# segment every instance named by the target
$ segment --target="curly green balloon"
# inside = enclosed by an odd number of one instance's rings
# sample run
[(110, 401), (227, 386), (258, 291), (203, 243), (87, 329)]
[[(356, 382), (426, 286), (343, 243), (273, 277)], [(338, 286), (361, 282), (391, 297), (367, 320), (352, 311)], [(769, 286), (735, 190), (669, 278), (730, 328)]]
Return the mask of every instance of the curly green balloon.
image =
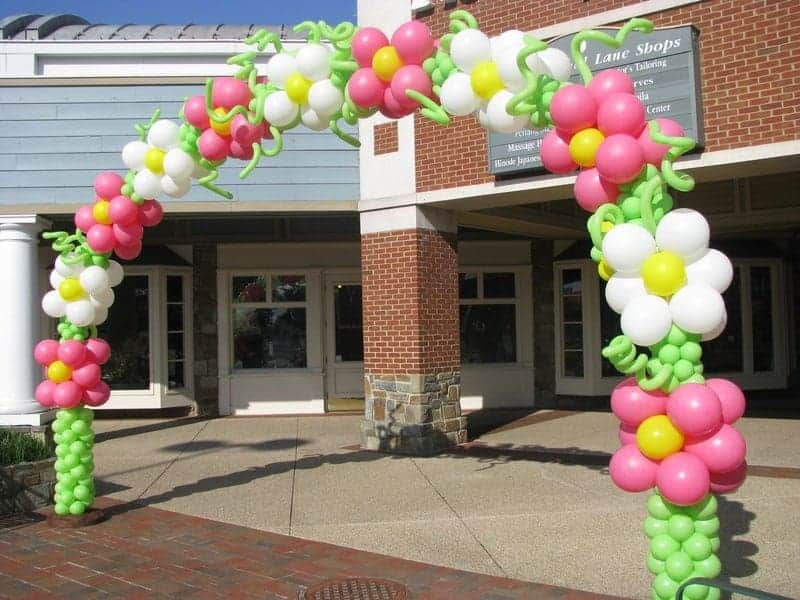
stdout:
[(661, 388), (667, 383), (672, 375), (673, 365), (666, 365), (651, 377), (647, 376), (647, 369), (650, 358), (645, 354), (638, 352), (634, 343), (626, 335), (618, 335), (610, 341), (608, 345), (601, 350), (602, 355), (609, 360), (616, 369), (626, 375), (630, 375), (635, 377), (640, 388), (647, 391), (651, 391)]
[(661, 169), (664, 180), (672, 187), (680, 191), (685, 192), (691, 191), (694, 187), (695, 183), (693, 178), (689, 175), (685, 173), (675, 171), (672, 163), (685, 153), (692, 151), (697, 143), (693, 139), (686, 137), (678, 137), (666, 136), (661, 133), (660, 128), (657, 121), (653, 120), (649, 124), (650, 137), (654, 142), (670, 146), (670, 148), (662, 161)]
[(573, 61), (577, 68), (585, 84), (587, 84), (591, 81), (593, 76), (581, 49), (583, 42), (588, 41), (593, 41), (601, 43), (615, 49), (620, 47), (629, 34), (633, 31), (640, 31), (646, 33), (653, 31), (654, 26), (652, 22), (646, 19), (640, 18), (633, 18), (623, 25), (614, 37), (604, 33), (592, 30), (584, 31), (577, 34), (573, 39), (571, 43), (571, 53)]

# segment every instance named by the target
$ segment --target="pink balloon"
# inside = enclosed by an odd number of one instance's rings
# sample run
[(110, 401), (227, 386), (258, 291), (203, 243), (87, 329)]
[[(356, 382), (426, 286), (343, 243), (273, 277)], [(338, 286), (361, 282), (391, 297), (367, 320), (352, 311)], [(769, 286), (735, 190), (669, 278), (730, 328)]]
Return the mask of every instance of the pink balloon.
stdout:
[(260, 140), (264, 132), (264, 126), (263, 122), (256, 125), (251, 124), (245, 116), (241, 114), (236, 114), (231, 121), (230, 133), (233, 139), (240, 144), (249, 146), (254, 142)]
[(197, 95), (187, 99), (183, 106), (185, 120), (193, 126), (199, 129), (204, 130), (210, 128), (210, 123), (206, 108), (205, 97), (201, 95)]
[(670, 502), (682, 506), (688, 506), (701, 500), (709, 492), (710, 477), (709, 472), (702, 460), (695, 456), (686, 452), (677, 452), (664, 459), (659, 466), (656, 482), (659, 490)]
[(58, 383), (52, 393), (53, 403), (60, 408), (73, 408), (79, 404), (83, 395), (83, 387), (72, 381), (65, 381), (67, 382)]
[(55, 406), (54, 395), (55, 390), (58, 384), (49, 380), (45, 380), (38, 385), (35, 390), (35, 398), (43, 407), (48, 408)]
[(140, 240), (134, 244), (128, 245), (117, 245), (114, 249), (115, 254), (121, 259), (126, 260), (132, 260), (138, 257), (142, 249), (142, 244)]
[(139, 208), (139, 220), (144, 227), (152, 227), (159, 224), (163, 217), (163, 208), (159, 201), (153, 199), (145, 200)]
[(614, 69), (610, 69), (596, 74), (587, 86), (599, 107), (608, 96), (617, 93), (621, 93), (634, 94), (634, 84), (632, 79), (626, 74), (621, 71)]
[(120, 175), (112, 172), (104, 172), (97, 175), (94, 181), (94, 186), (97, 196), (104, 199), (110, 199), (120, 194), (124, 181)]
[(543, 165), (547, 170), (555, 174), (565, 174), (573, 171), (578, 168), (577, 164), (573, 161), (569, 151), (569, 142), (570, 134), (560, 131), (557, 129), (553, 129), (543, 138), (540, 152)]
[(723, 419), (725, 423), (732, 424), (740, 418), (744, 414), (746, 405), (745, 396), (741, 389), (735, 384), (729, 380), (718, 378), (713, 378), (706, 381), (706, 385), (716, 393), (721, 403)]
[(645, 110), (641, 101), (634, 94), (624, 93), (615, 93), (608, 96), (599, 106), (597, 114), (597, 124), (602, 133), (607, 136), (620, 133), (637, 137), (645, 126)]
[(103, 381), (99, 381), (96, 385), (91, 388), (84, 391), (83, 394), (83, 400), (86, 405), (89, 406), (95, 407), (103, 405), (110, 398), (110, 387)]
[(593, 213), (602, 205), (608, 203), (614, 203), (619, 195), (619, 189), (616, 184), (610, 182), (603, 179), (595, 168), (583, 169), (577, 176), (574, 188), (575, 197), (577, 202), (582, 208), (588, 212)]
[(652, 416), (664, 414), (668, 397), (661, 391), (648, 392), (641, 389), (634, 378), (628, 378), (616, 386), (612, 392), (611, 399), (611, 408), (614, 413), (623, 423), (635, 428), (646, 419)]
[(746, 452), (746, 441), (740, 432), (730, 425), (724, 424), (717, 432), (710, 436), (699, 439), (694, 438), (688, 439), (684, 447), (685, 451), (701, 459), (711, 473), (724, 473), (735, 469), (745, 460)]
[(635, 444), (628, 444), (616, 451), (612, 457), (609, 466), (609, 473), (614, 483), (623, 490), (631, 492), (640, 492), (652, 488), (655, 484), (659, 467), (658, 463), (644, 456)]
[(101, 371), (100, 366), (93, 362), (90, 362), (76, 369), (72, 373), (72, 380), (76, 383), (85, 388), (90, 388), (96, 385), (101, 377)]
[(114, 224), (123, 225), (129, 225), (138, 222), (139, 216), (139, 206), (129, 198), (123, 195), (118, 195), (111, 200), (109, 206), (109, 216)]
[(89, 229), (86, 235), (87, 242), (93, 251), (100, 253), (107, 253), (113, 251), (116, 240), (111, 225), (96, 224)]
[(248, 160), (252, 159), (254, 152), (252, 145), (245, 143), (243, 144), (233, 139), (230, 144), (230, 156), (242, 160)]
[(421, 21), (413, 20), (405, 23), (396, 29), (391, 39), (391, 45), (395, 47), (402, 61), (407, 65), (413, 64), (420, 65), (434, 53), (434, 39), (429, 28)]
[(361, 67), (371, 67), (373, 57), (376, 51), (381, 48), (389, 45), (389, 41), (385, 34), (380, 30), (372, 27), (367, 27), (357, 30), (352, 39), (351, 48), (353, 56)]
[(667, 414), (675, 425), (686, 435), (696, 437), (704, 436), (713, 432), (720, 428), (723, 423), (722, 405), (716, 393), (710, 388), (702, 384), (694, 383), (687, 383), (678, 387), (671, 393), (667, 402)]
[(231, 77), (219, 77), (214, 80), (212, 88), (212, 103), (214, 107), (222, 107), (230, 109), (238, 105), (247, 107), (252, 98), (252, 94), (247, 83), (245, 81)]
[(84, 344), (75, 340), (69, 340), (60, 343), (57, 351), (58, 359), (67, 365), (72, 368), (77, 368), (85, 362), (86, 358), (86, 348)]
[(383, 81), (381, 81), (371, 68), (362, 68), (355, 72), (348, 83), (348, 92), (351, 98), (356, 105), (362, 108), (373, 108), (378, 106), (383, 102), (384, 92), (386, 85)]
[(731, 471), (725, 473), (715, 474), (711, 474), (710, 483), (710, 488), (713, 493), (729, 493), (734, 491), (740, 487), (746, 478), (747, 470), (747, 462), (743, 461), (740, 465)]
[(220, 136), (214, 129), (209, 128), (202, 132), (198, 141), (198, 149), (202, 156), (210, 161), (215, 162), (223, 160), (228, 156), (230, 140)]
[(97, 223), (93, 215), (93, 205), (83, 205), (76, 211), (74, 219), (75, 224), (79, 229), (85, 233), (89, 231), (92, 227), (96, 225)]
[(419, 102), (408, 97), (405, 92), (407, 90), (414, 90), (428, 97), (432, 95), (432, 83), (426, 72), (419, 65), (407, 65), (400, 68), (392, 78), (390, 85), (392, 93), (399, 105), (405, 108), (414, 110), (419, 106)]
[(116, 245), (131, 246), (140, 241), (143, 235), (143, 227), (140, 223), (136, 222), (129, 225), (120, 225), (115, 223), (112, 227), (117, 243)]
[(571, 134), (583, 129), (592, 127), (596, 124), (597, 112), (597, 104), (591, 92), (585, 86), (572, 84), (562, 88), (556, 92), (551, 101), (550, 110), (551, 117), (556, 127), (567, 133)]
[(60, 345), (56, 340), (50, 339), (39, 341), (34, 349), (34, 357), (37, 363), (46, 366), (58, 359), (58, 352)]
[(628, 425), (622, 422), (619, 427), (618, 437), (622, 445), (635, 444), (636, 442), (636, 433), (637, 427)]
[(400, 104), (392, 92), (391, 87), (385, 88), (383, 103), (380, 107), (380, 111), (383, 115), (393, 119), (398, 119), (414, 112), (415, 108)]
[[(643, 150), (644, 156), (647, 163), (660, 167), (662, 161), (669, 149), (667, 145), (655, 143), (650, 136), (649, 125), (638, 135), (638, 141)], [(670, 119), (659, 118), (655, 120), (658, 124), (663, 134), (672, 137), (681, 137), (685, 133), (682, 127), (676, 122)]]
[(613, 183), (620, 184), (630, 182), (640, 174), (645, 163), (643, 151), (635, 138), (624, 134), (615, 134), (606, 138), (601, 144), (596, 155), (596, 168), (603, 178)]
[(106, 341), (101, 338), (89, 338), (86, 342), (87, 360), (91, 360), (97, 364), (102, 365), (106, 363), (110, 357), (111, 351), (110, 345)]

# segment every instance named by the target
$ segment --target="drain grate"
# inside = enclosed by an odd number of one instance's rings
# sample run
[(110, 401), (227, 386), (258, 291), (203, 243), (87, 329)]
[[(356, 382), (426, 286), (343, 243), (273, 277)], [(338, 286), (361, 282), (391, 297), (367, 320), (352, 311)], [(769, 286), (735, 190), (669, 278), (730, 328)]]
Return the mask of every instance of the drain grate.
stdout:
[(338, 579), (326, 580), (306, 590), (300, 597), (306, 600), (407, 600), (407, 588), (402, 584), (388, 580), (369, 578), (350, 578), (348, 579)]

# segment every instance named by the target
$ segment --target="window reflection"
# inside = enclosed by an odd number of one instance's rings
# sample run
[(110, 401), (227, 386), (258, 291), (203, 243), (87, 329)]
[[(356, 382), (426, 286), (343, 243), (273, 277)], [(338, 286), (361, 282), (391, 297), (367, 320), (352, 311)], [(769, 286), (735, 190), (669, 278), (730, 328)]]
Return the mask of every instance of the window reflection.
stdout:
[(281, 368), (303, 368), (307, 367), (306, 352), (306, 308), (281, 309), (277, 308), (233, 309), (233, 329), (234, 367), (248, 369)]

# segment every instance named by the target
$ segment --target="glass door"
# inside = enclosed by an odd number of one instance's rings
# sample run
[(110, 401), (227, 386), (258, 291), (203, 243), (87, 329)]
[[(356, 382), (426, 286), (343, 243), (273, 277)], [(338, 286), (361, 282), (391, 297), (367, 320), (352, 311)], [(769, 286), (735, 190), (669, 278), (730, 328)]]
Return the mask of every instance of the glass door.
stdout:
[(360, 411), (364, 410), (362, 290), (358, 276), (346, 277), (329, 275), (326, 279), (327, 328), (326, 337), (326, 391), (328, 411)]

